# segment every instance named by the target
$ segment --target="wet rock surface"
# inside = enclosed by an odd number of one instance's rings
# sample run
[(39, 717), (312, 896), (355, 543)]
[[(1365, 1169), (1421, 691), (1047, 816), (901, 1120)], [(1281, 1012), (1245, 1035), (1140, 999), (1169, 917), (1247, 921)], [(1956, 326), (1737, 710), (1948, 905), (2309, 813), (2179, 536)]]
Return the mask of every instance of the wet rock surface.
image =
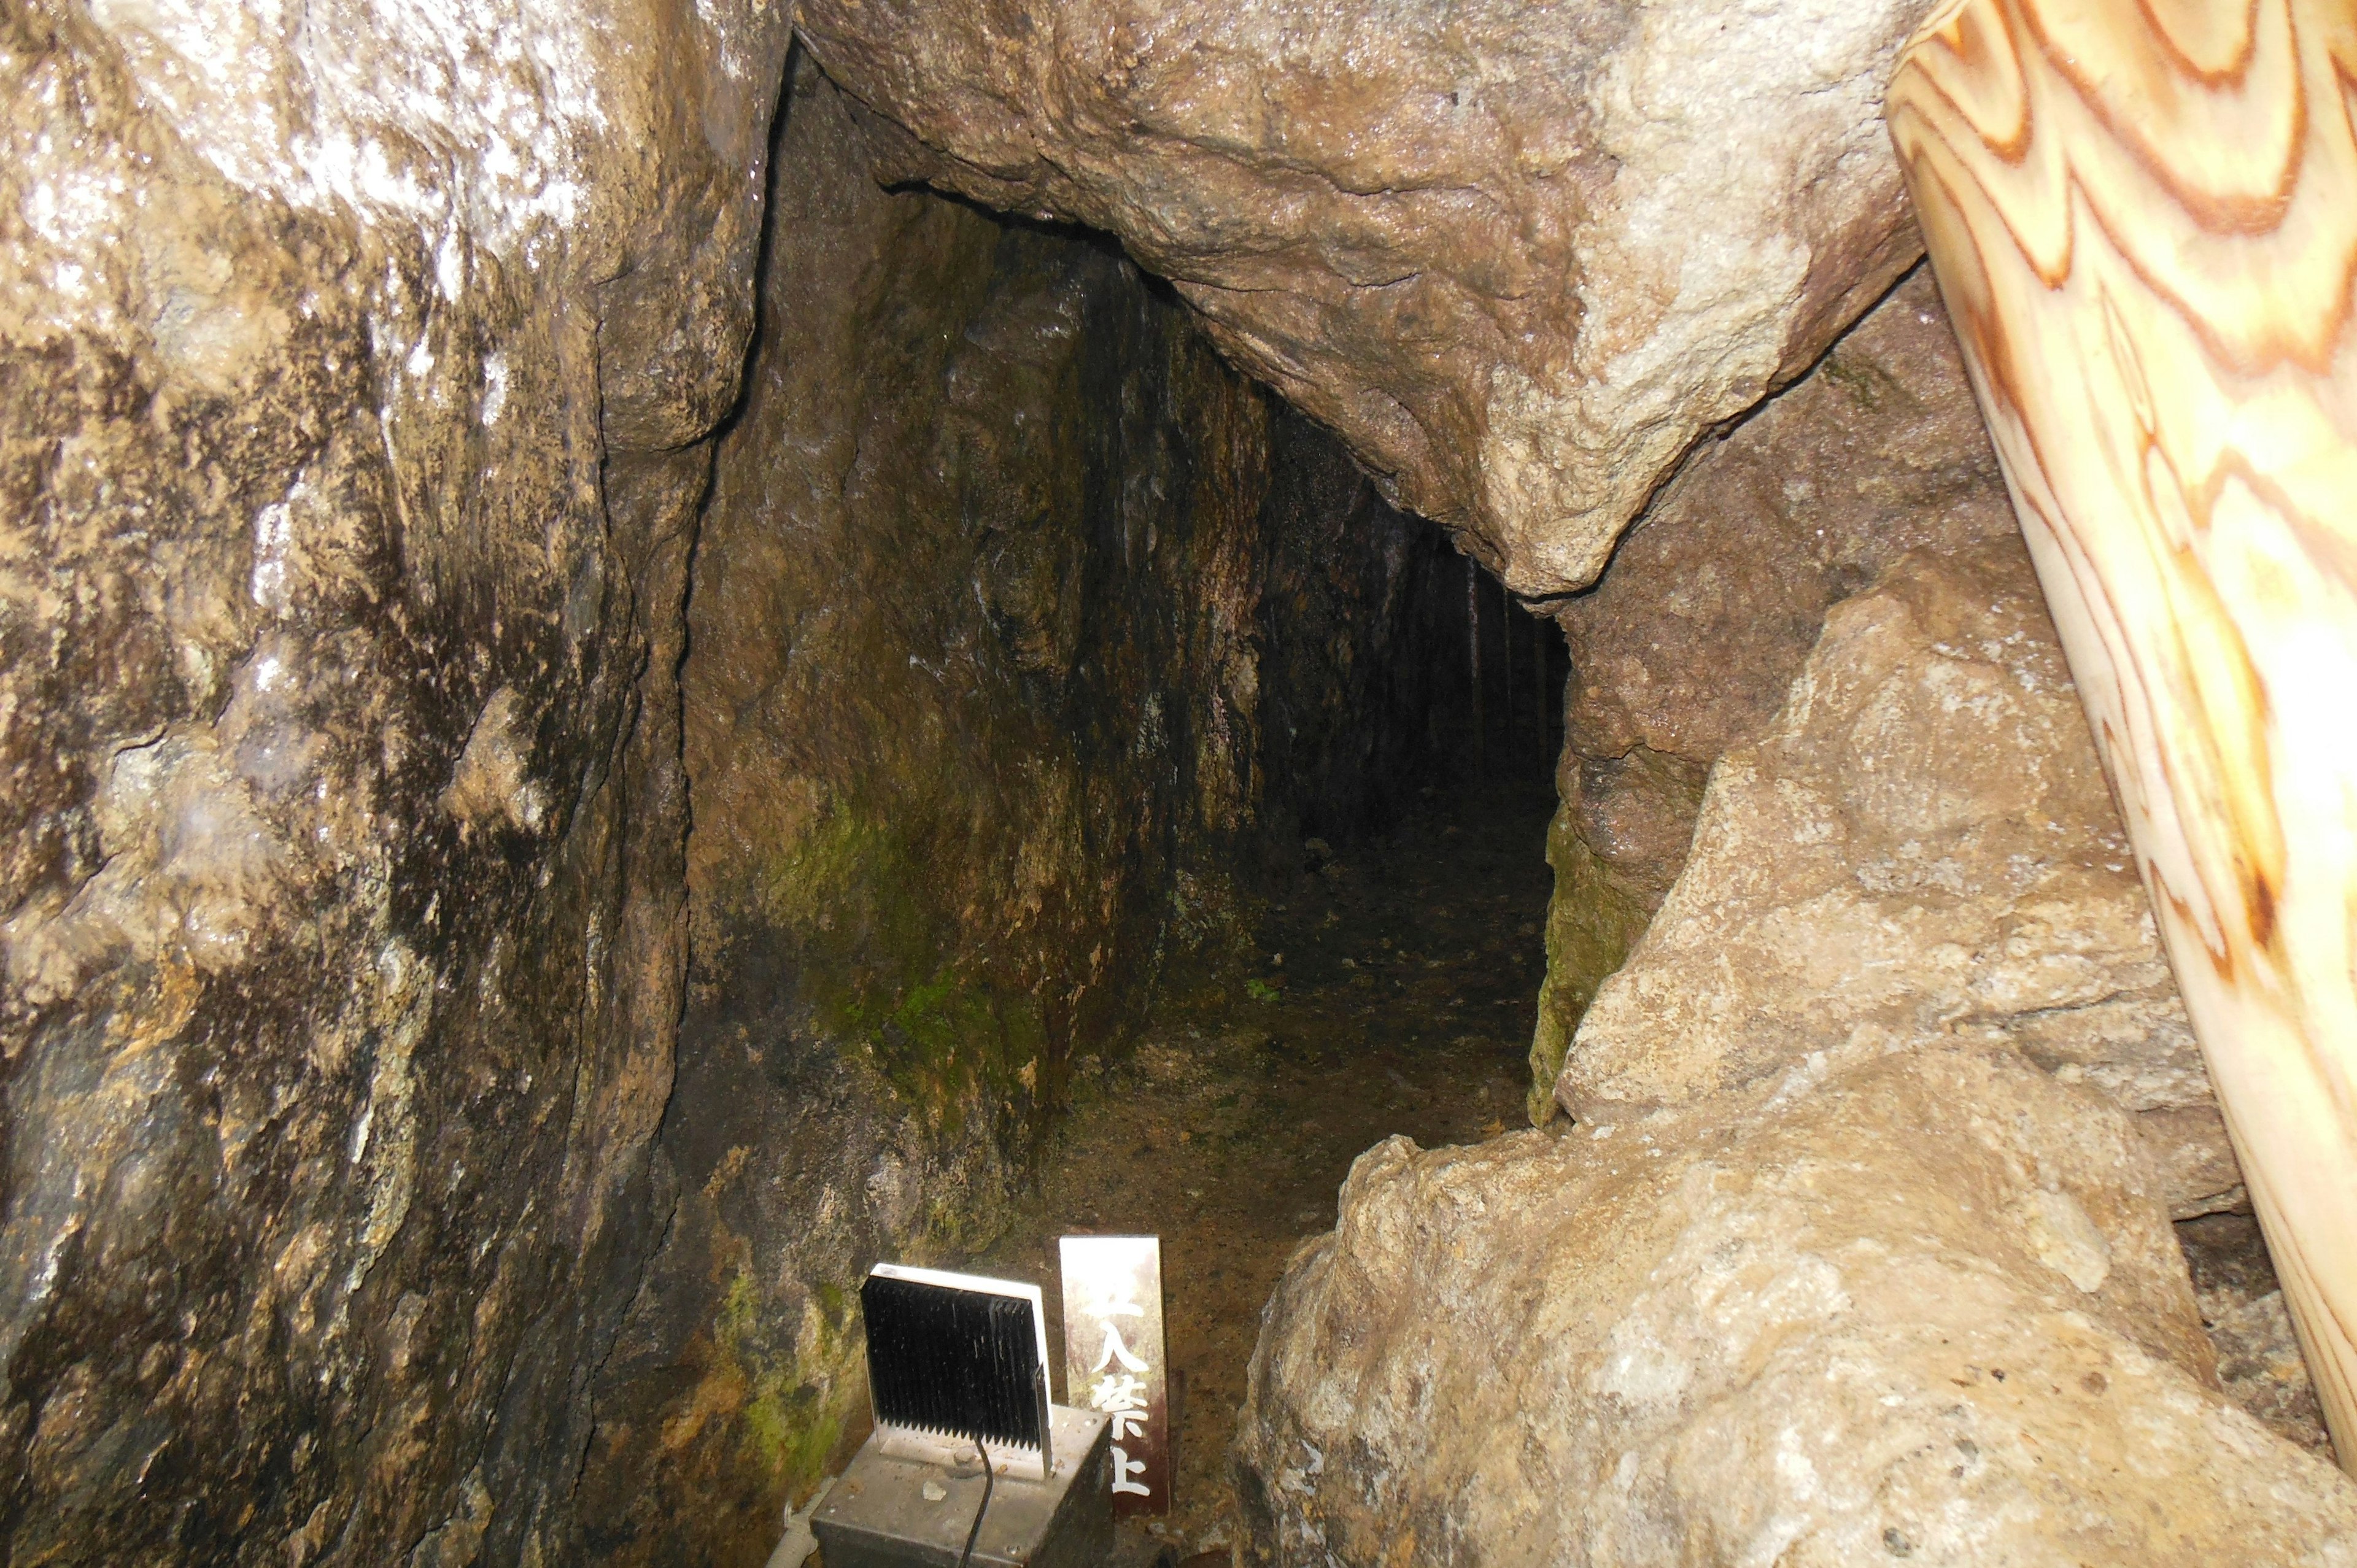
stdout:
[(648, 1145), (668, 1093), (682, 954), (677, 669), (689, 527), (749, 325), (761, 163), (787, 33), (776, 9), (726, 1), (681, 14), (623, 3), (589, 16), (329, 4), (291, 21), (239, 6), (13, 6), (0, 20), (0, 941), (5, 941), (5, 1223), (0, 1237), (0, 1538), (11, 1561), (60, 1563), (357, 1562), (558, 1560), (571, 1549), (571, 1480), (588, 1432), (584, 1381), (609, 1347), (645, 1242)]
[(1403, 504), (1458, 528), (1518, 593), (1565, 593), (1594, 578), (1618, 534), (1695, 436), (1796, 374), (1921, 252), (1878, 119), (1884, 78), (1924, 8), (1911, 0), (1836, 9), (1629, 4), (1549, 9), (1491, 4), (1410, 11), (1383, 5), (1168, 6), (1118, 1), (1049, 7), (1011, 0), (809, 0), (798, 25), (831, 74), (902, 134), (897, 168), (1003, 209), (1075, 220), (1111, 232), (1202, 313), (1225, 352), (1341, 436)]
[[(12, 1556), (55, 1563), (729, 1561), (766, 1545), (777, 1504), (837, 1443), (856, 1344), (845, 1292), (877, 1254), (988, 1234), (1079, 1037), (1115, 1052), (1167, 955), (1234, 932), (1221, 868), (1309, 795), (1353, 821), (1412, 768), (1417, 694), (1366, 626), (1407, 627), (1439, 538), (1376, 498), (1329, 441), (1222, 363), (1186, 316), (1103, 242), (880, 189), (842, 115), (774, 115), (789, 44), (782, 12), (726, 5), (562, 17), (328, 7), (293, 29), (239, 9), (36, 7), (0, 18), (10, 226), (0, 232), (0, 481), (18, 538), (0, 567), (6, 1207), (0, 1262), (0, 1529)], [(737, 414), (768, 207), (770, 285), (753, 400)], [(1286, 748), (1265, 748), (1264, 701), (1289, 715)]]
[(692, 823), (685, 865), (693, 949), (677, 1077), (653, 1171), (662, 1240), (597, 1390), (599, 1426), (582, 1479), (589, 1537), (603, 1562), (760, 1561), (780, 1513), (854, 1442), (866, 1395), (854, 1287), (877, 1258), (930, 1262), (996, 1235), (1080, 1056), (1120, 1059), (1168, 966), (1196, 948), (1222, 952), (1242, 931), (1234, 875), (1314, 810), (1344, 828), (1365, 820), (1430, 763), (1423, 658), (1442, 538), (1383, 503), (1335, 443), (1226, 367), (1184, 310), (1099, 238), (996, 219), (931, 193), (879, 187), (865, 134), (806, 58), (796, 68), (779, 130), (762, 310), (746, 402), (721, 440), (695, 553), (683, 678)]

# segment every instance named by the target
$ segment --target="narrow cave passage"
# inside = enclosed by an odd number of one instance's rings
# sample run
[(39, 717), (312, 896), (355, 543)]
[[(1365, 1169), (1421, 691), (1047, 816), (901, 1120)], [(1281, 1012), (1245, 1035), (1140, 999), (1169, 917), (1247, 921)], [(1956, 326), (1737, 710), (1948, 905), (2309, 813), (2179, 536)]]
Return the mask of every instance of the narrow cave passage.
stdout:
[(588, 1472), (593, 1536), (609, 1561), (759, 1561), (779, 1514), (842, 1465), (866, 1423), (856, 1283), (877, 1260), (994, 1269), (1054, 1289), (1057, 1234), (1147, 1230), (1166, 1238), (1174, 1369), (1187, 1379), (1171, 1545), (1233, 1541), (1224, 1469), (1261, 1305), (1298, 1240), (1334, 1223), (1336, 1191), (1355, 1155), (1395, 1133), (1428, 1144), (1477, 1141), (1523, 1123), (1544, 943), (1566, 644), (1433, 524), (1394, 507), (1333, 435), (1231, 367), (1182, 302), (1103, 235), (1008, 218), (888, 178), (853, 110), (804, 57), (796, 59), (776, 134), (757, 330), (743, 403), (720, 436), (689, 577), (682, 687), (689, 961), (676, 1075), (655, 1145), (662, 1228), (601, 1388)]
[(2357, 660), (2357, 341), (2349, 116), (2280, 113), (2357, 78), (2349, 0), (2215, 8), (2025, 0), (1496, 5), (1122, 0), (618, 0), (597, 5), (27, 2), (0, 18), (0, 1556), (62, 1567), (755, 1568), (869, 1431), (860, 1281), (882, 1259), (1052, 1279), (1064, 1231), (1163, 1236), (1183, 1396), (1177, 1515), (1124, 1546), (1265, 1568), (1813, 1563), (2357, 1563), (2357, 1394), (2349, 1101), (2356, 789), (2342, 715)]
[[(1131, 1058), (1116, 1064), (1083, 1057), (1070, 1116), (1054, 1130), (1038, 1179), (1000, 1239), (971, 1260), (982, 1271), (1052, 1282), (1060, 1234), (1158, 1233), (1165, 1260), (1171, 1366), (1181, 1380), (1177, 1488), (1171, 1518), (1129, 1532), (1124, 1561), (1147, 1562), (1155, 1543), (1222, 1563), (1238, 1537), (1227, 1466), (1263, 1307), (1298, 1244), (1335, 1224), (1335, 1193), (1359, 1155), (1391, 1136), (1426, 1146), (1478, 1143), (1526, 1124), (1527, 1056), (1545, 959), (1542, 940), (1551, 885), (1544, 847), (1555, 797), (1539, 745), (1558, 746), (1563, 650), (1552, 623), (1501, 613), (1502, 592), (1485, 574), (1475, 578), (1482, 611), (1458, 649), (1490, 655), (1478, 672), (1458, 662), (1455, 765), (1368, 831), (1306, 841), (1299, 859), (1267, 875), (1248, 944), (1200, 952), (1166, 979)], [(1518, 663), (1519, 715), (1508, 701), (1505, 660)], [(1464, 596), (1451, 592), (1452, 630), (1465, 629)]]

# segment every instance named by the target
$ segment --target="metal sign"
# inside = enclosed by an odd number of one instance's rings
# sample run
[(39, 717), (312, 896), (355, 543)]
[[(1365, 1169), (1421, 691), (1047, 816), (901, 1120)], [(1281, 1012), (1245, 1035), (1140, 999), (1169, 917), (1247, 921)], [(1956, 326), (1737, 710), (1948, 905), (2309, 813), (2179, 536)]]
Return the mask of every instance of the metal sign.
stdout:
[(1111, 1483), (1115, 1516), (1164, 1515), (1170, 1510), (1175, 1433), (1171, 1432), (1159, 1241), (1152, 1236), (1066, 1236), (1060, 1241), (1067, 1403), (1104, 1412), (1111, 1421)]

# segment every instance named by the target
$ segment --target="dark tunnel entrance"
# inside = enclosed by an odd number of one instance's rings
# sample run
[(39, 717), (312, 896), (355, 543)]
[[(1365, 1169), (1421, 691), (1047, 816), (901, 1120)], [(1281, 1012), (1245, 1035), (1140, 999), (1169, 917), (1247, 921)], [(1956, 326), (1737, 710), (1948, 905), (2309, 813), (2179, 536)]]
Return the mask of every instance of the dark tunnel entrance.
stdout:
[(1102, 236), (999, 217), (930, 192), (885, 185), (855, 113), (805, 59), (796, 60), (775, 139), (756, 342), (697, 523), (682, 671), (690, 973), (673, 1086), (655, 1145), (661, 1234), (595, 1396), (598, 1417), (581, 1493), (606, 1561), (761, 1562), (777, 1538), (780, 1509), (841, 1466), (866, 1422), (856, 1283), (877, 1260), (987, 1268), (1053, 1287), (1057, 1234), (1147, 1230), (1164, 1237), (1175, 1370), (1183, 1381), (1175, 1514), (1131, 1546), (1212, 1551), (1232, 1537), (1223, 1466), (1262, 1303), (1300, 1239), (1333, 1224), (1335, 1192), (1358, 1154), (1396, 1133), (1426, 1144), (1475, 1141), (1522, 1123), (1550, 883), (1546, 853), (1565, 644), (1429, 523), (1392, 508), (1334, 437), (1224, 363), (1176, 296)]

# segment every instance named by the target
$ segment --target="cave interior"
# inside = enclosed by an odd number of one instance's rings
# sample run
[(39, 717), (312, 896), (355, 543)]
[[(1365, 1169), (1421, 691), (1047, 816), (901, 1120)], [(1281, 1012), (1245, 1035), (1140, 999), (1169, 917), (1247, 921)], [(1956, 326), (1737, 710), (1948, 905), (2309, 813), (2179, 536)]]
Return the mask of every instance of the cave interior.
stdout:
[[(436, 19), (353, 0), (292, 28), (261, 7), (33, 3), (0, 21), (14, 229), (0, 234), (0, 477), (15, 531), (0, 575), (5, 1247), (0, 1247), (0, 1537), (11, 1563), (771, 1564), (868, 1430), (857, 1284), (880, 1259), (1053, 1282), (1059, 1235), (1160, 1235), (1178, 1409), (1169, 1511), (1123, 1526), (1124, 1563), (1297, 1564), (2268, 1560), (2357, 1540), (2347, 1481), (1878, 118), (1881, 87), (1924, 7), (1875, 4), (1838, 25), (1777, 0), (1718, 45), (1705, 0), (1565, 14), (1215, 7), (1182, 25), (1141, 6), (616, 2), (592, 19), (482, 0)], [(1725, 68), (1775, 58), (1696, 124)]]

